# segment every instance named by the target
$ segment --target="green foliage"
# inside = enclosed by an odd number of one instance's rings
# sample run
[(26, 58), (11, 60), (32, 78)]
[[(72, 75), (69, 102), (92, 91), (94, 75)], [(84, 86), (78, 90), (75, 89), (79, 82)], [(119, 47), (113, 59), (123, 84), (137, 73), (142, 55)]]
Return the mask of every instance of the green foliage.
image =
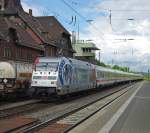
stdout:
[(113, 69), (122, 71), (127, 72), (131, 71), (130, 70), (129, 67), (123, 67), (116, 65), (115, 65), (111, 68)]
[(118, 70), (126, 72), (130, 72), (130, 68), (128, 67), (123, 67), (116, 65), (115, 65), (112, 67), (109, 65), (104, 64), (106, 63), (100, 62), (98, 60), (94, 60), (96, 61), (96, 65), (104, 67), (111, 68), (115, 70)]
[(113, 68), (109, 65), (105, 66), (108, 68)]
[(144, 75), (144, 79), (146, 80), (150, 80), (150, 74), (146, 73)]
[(108, 67), (107, 66), (105, 63), (101, 62), (100, 63), (97, 59), (96, 61), (96, 65), (104, 67)]

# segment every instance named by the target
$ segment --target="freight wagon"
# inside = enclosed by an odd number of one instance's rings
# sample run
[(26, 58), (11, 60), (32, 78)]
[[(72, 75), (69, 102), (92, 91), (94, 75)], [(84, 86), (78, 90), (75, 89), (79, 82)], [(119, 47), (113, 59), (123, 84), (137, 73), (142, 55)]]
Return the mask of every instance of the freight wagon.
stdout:
[(9, 63), (9, 61), (7, 62), (0, 62), (0, 95), (4, 95), (10, 93), (21, 92), (23, 92), (21, 91), (26, 92), (27, 88), (29, 88), (31, 78), (32, 74), (32, 69), (33, 65), (29, 63), (23, 63), (11, 61)]

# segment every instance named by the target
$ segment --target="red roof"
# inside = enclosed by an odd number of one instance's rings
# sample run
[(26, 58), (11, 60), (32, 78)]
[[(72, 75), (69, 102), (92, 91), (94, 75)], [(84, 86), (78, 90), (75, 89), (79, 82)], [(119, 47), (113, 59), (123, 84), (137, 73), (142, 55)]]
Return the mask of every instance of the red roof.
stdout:
[[(5, 9), (4, 11), (0, 10), (0, 15), (2, 15), (2, 17), (0, 17), (0, 33), (1, 35), (6, 37), (8, 35), (9, 29), (10, 28), (11, 28), (15, 29), (18, 37), (18, 41), (20, 45), (24, 45), (30, 47), (36, 48), (39, 49), (43, 49), (43, 45), (42, 47), (41, 44), (45, 44), (54, 46), (55, 47), (62, 47), (61, 45), (62, 43), (61, 42), (63, 37), (66, 37), (68, 40), (67, 45), (69, 46), (65, 49), (73, 51), (71, 44), (70, 35), (69, 33), (60, 23), (54, 16), (40, 17), (34, 17), (23, 11), (20, 1), (21, 0), (4, 0), (5, 4)], [(2, 0), (0, 0), (1, 3)], [(11, 17), (6, 17), (9, 16)]]

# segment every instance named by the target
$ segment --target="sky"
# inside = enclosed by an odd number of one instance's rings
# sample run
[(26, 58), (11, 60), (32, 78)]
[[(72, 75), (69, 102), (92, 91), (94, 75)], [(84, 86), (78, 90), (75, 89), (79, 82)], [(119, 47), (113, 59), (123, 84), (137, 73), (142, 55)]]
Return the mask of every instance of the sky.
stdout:
[[(101, 49), (101, 59), (104, 63), (112, 65), (116, 64), (122, 66), (128, 66), (131, 70), (135, 71), (139, 71), (146, 72), (150, 69), (150, 1), (148, 0), (89, 0), (30, 0), (22, 0), (22, 4), (24, 9), (27, 13), (29, 8), (33, 9), (33, 16), (55, 16), (71, 34), (72, 31), (80, 31), (80, 39), (91, 40), (95, 43), (97, 47)], [(111, 13), (111, 19), (109, 18)], [(98, 50), (97, 55), (98, 59), (98, 57)]]

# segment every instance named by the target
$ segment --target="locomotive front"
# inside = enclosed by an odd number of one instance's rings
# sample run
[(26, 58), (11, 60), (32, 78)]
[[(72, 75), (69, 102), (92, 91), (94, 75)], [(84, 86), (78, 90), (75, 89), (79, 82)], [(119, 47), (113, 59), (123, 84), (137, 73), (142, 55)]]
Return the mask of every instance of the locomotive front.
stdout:
[(32, 95), (43, 96), (49, 96), (47, 95), (52, 94), (56, 93), (57, 84), (58, 82), (57, 83), (58, 78), (58, 74), (59, 60), (44, 58), (37, 58), (34, 65), (34, 69), (32, 75), (31, 92), (32, 93), (34, 94)]

